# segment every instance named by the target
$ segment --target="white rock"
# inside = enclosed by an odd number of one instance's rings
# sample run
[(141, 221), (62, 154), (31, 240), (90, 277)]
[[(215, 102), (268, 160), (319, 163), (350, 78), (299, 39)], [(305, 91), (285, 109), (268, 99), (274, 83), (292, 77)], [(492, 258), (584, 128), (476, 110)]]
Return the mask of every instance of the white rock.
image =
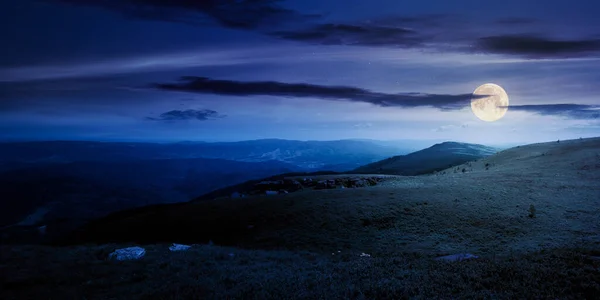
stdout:
[(436, 258), (436, 260), (455, 261), (460, 261), (468, 259), (477, 258), (479, 257), (477, 256), (472, 254), (466, 253), (462, 254), (456, 254), (444, 256)]
[(146, 252), (144, 248), (138, 247), (130, 247), (126, 248), (118, 249), (113, 252), (109, 254), (109, 259), (115, 259), (120, 261), (129, 260), (136, 260), (142, 258), (145, 254)]
[(361, 253), (361, 255), (359, 256), (364, 257), (372, 257), (370, 255), (365, 253)]
[(192, 247), (191, 246), (182, 244), (179, 244), (173, 243), (172, 246), (169, 247), (169, 250), (174, 252), (175, 251), (183, 251), (187, 250)]

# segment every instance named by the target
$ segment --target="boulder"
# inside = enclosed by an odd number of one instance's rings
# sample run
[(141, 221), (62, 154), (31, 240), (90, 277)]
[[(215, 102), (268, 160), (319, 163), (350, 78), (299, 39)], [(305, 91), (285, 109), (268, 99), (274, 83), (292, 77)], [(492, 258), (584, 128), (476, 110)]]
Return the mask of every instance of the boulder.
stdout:
[(462, 253), (464, 254), (456, 254), (444, 256), (436, 258), (436, 260), (441, 261), (460, 261), (469, 259), (478, 258), (478, 256), (472, 254), (466, 253)]
[(185, 251), (192, 247), (188, 245), (180, 244), (173, 243), (172, 246), (169, 247), (169, 250), (173, 252), (178, 251)]
[(136, 260), (142, 258), (145, 254), (146, 252), (144, 248), (140, 247), (129, 247), (127, 248), (117, 249), (113, 252), (109, 254), (108, 258), (120, 261), (129, 260)]

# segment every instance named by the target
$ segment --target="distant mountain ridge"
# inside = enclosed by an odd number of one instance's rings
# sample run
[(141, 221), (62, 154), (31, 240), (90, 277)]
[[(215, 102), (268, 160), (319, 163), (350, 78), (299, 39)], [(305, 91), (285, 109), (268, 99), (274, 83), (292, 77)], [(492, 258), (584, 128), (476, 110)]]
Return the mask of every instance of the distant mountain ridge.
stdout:
[(251, 162), (258, 162), (276, 160), (292, 164), (313, 171), (325, 170), (340, 171), (347, 171), (368, 163), (396, 155), (409, 153), (411, 150), (397, 146), (383, 145), (374, 142), (350, 140), (328, 141), (302, 141), (269, 139), (248, 141), (207, 143), (203, 142), (186, 142), (162, 144), (154, 143), (100, 142), (63, 141), (0, 143), (0, 171), (28, 166), (41, 163), (65, 163), (79, 161), (126, 161), (130, 160), (207, 158)]
[(216, 190), (248, 181), (291, 172), (346, 171), (364, 164), (407, 151), (396, 147), (380, 145), (371, 142), (346, 140), (332, 141), (300, 141), (273, 139), (211, 143), (187, 141), (176, 143), (165, 143), (62, 141), (0, 143), (0, 227), (20, 223), (31, 226), (59, 219), (90, 219), (118, 210), (145, 205), (186, 201)]
[(474, 160), (492, 155), (498, 152), (499, 149), (478, 144), (473, 144), (453, 142), (443, 142), (422, 150), (405, 155), (395, 156), (357, 168), (351, 172), (362, 174), (379, 174), (402, 175), (420, 175), (442, 170), (455, 165), (459, 165), (468, 161)]

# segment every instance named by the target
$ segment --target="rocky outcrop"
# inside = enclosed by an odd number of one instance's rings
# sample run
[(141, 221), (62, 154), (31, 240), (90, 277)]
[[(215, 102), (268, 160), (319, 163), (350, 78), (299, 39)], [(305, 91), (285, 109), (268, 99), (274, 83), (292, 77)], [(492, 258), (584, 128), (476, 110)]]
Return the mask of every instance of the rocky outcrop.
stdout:
[(382, 177), (344, 177), (340, 178), (325, 180), (318, 181), (314, 187), (314, 189), (325, 189), (348, 188), (357, 188), (377, 185), (377, 184), (385, 179)]
[(124, 261), (127, 260), (136, 260), (142, 258), (146, 254), (146, 250), (144, 248), (140, 247), (127, 247), (129, 248), (125, 248), (117, 249), (113, 252), (109, 254), (108, 258), (112, 260)]
[(263, 194), (269, 191), (273, 191), (282, 192), (280, 191), (294, 192), (300, 190), (304, 188), (302, 184), (296, 180), (284, 179), (285, 180), (269, 181), (264, 181), (260, 182), (254, 186), (254, 190), (257, 191), (257, 194)]
[(256, 184), (251, 188), (253, 189), (243, 192), (236, 192), (231, 195), (232, 198), (237, 198), (255, 195), (269, 195), (286, 194), (291, 193), (305, 189), (317, 190), (330, 189), (358, 188), (372, 186), (373, 186), (386, 179), (382, 176), (373, 176), (369, 177), (359, 176), (349, 176), (347, 177), (340, 177), (329, 179), (325, 179), (317, 180), (313, 178), (302, 178), (277, 180), (273, 181), (263, 181)]

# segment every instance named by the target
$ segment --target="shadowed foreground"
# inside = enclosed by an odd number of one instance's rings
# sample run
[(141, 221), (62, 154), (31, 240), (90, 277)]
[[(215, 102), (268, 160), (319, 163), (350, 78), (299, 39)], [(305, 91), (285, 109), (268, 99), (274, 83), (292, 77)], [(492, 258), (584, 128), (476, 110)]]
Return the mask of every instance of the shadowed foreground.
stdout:
[(405, 298), (468, 299), (592, 299), (600, 294), (600, 260), (586, 255), (600, 253), (577, 249), (544, 251), (527, 255), (516, 255), (503, 260), (477, 259), (458, 262), (441, 262), (416, 254), (410, 254), (380, 257), (361, 257), (359, 252), (344, 251), (330, 255), (302, 252), (246, 250), (214, 246), (196, 245), (186, 252), (170, 252), (167, 245), (155, 245), (147, 247), (147, 255), (138, 261), (117, 262), (104, 260), (109, 252), (124, 245), (106, 245), (94, 247), (52, 248), (48, 247), (1, 247), (3, 261), (0, 269), (3, 285), (2, 299), (242, 299), (401, 299)]

